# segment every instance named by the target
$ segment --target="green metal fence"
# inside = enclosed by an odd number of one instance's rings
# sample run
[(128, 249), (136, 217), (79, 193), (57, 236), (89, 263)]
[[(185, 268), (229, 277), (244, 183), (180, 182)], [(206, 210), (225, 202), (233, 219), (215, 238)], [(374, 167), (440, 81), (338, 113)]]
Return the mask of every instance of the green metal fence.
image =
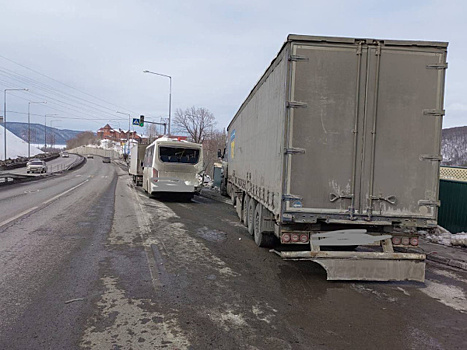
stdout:
[(441, 167), (441, 178), (440, 183), (439, 196), (441, 203), (438, 214), (438, 224), (453, 233), (467, 232), (467, 181), (465, 181), (465, 173), (467, 172), (467, 168), (447, 167)]

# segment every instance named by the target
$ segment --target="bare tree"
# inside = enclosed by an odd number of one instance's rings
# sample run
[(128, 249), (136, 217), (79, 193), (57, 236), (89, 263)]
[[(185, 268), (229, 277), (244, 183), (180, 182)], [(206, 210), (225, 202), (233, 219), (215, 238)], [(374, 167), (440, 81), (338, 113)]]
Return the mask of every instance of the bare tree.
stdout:
[(203, 143), (203, 150), (204, 164), (207, 173), (211, 176), (213, 176), (214, 163), (219, 161), (218, 156), (218, 151), (219, 149), (223, 150), (226, 144), (226, 139), (227, 135), (225, 129), (221, 131), (219, 130), (210, 130), (207, 134), (205, 139)]
[(185, 110), (177, 109), (175, 113), (175, 117), (173, 123), (180, 131), (188, 133), (192, 142), (199, 143), (203, 143), (207, 135), (212, 129), (216, 123), (214, 115), (207, 109), (202, 107), (198, 108), (194, 106)]
[(85, 131), (80, 133), (76, 136), (76, 137), (67, 141), (66, 148), (69, 149), (75, 148), (81, 146), (92, 144), (99, 144), (100, 141), (94, 133), (90, 131)]
[(149, 144), (153, 142), (158, 136), (157, 127), (157, 126), (158, 125), (146, 123), (146, 134), (148, 137)]

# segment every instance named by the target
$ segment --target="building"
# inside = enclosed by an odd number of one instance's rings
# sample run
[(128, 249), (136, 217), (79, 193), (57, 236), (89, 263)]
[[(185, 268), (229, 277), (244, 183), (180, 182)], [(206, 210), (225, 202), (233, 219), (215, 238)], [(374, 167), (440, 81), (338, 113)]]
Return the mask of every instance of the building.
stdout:
[(129, 139), (133, 139), (139, 141), (137, 142), (141, 142), (141, 136), (138, 135), (137, 132), (129, 130), (130, 131), (125, 131), (120, 129), (120, 127), (118, 130), (114, 129), (108, 124), (105, 125), (105, 126), (97, 130), (97, 135), (101, 140), (106, 139), (117, 142), (120, 142), (125, 141)]

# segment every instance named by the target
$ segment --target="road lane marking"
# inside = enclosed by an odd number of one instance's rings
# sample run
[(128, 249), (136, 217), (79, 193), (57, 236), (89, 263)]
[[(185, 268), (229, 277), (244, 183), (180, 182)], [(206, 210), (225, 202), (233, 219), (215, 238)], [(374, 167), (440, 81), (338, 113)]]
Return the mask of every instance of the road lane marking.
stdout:
[(39, 189), (35, 190), (30, 190), (24, 191), (24, 194), (36, 193), (42, 191)]
[[(41, 206), (35, 206), (20, 213), (11, 218), (6, 220), (2, 222), (0, 222), (0, 227), (1, 227), (8, 224), (13, 221), (18, 219), (26, 215), (39, 208)], [(43, 206), (57, 199), (66, 194), (79, 187), (85, 183), (89, 181), (89, 179), (57, 195), (43, 202)]]
[(43, 204), (47, 204), (57, 199), (66, 194), (79, 187), (85, 183), (89, 181), (89, 178), (81, 183), (63, 192), (51, 198), (46, 201), (43, 202)]
[(1, 227), (8, 224), (9, 223), (37, 209), (39, 207), (37, 206), (32, 208), (31, 208), (21, 213), (20, 213), (13, 217), (0, 223), (0, 227)]

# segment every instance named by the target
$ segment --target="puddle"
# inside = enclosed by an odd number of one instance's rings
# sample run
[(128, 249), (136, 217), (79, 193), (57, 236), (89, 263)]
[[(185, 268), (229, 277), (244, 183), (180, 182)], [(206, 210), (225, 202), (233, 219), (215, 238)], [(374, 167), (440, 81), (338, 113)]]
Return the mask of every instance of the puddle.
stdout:
[(227, 238), (227, 234), (221, 231), (215, 230), (211, 230), (206, 227), (205, 227), (198, 229), (195, 234), (199, 237), (208, 241), (215, 242), (222, 242), (226, 240)]

